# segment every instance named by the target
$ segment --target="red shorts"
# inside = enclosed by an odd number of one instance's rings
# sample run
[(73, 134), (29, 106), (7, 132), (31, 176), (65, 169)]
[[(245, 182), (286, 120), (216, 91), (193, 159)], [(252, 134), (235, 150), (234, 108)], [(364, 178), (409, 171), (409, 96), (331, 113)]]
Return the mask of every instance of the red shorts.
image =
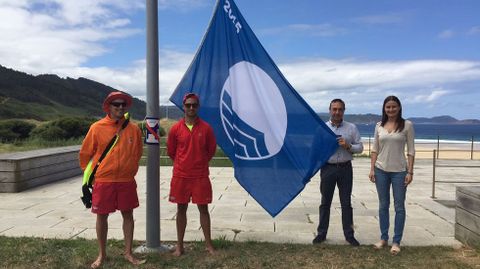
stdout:
[(116, 211), (117, 210), (123, 211), (127, 211), (135, 208), (139, 206), (139, 202), (136, 189), (137, 187), (135, 180), (128, 182), (95, 182), (93, 187), (92, 200), (92, 212), (98, 214), (108, 214)]
[(188, 204), (191, 198), (192, 203), (197, 204), (203, 205), (208, 204), (212, 202), (212, 188), (210, 180), (208, 177), (191, 179), (191, 178), (172, 177), (170, 188), (169, 201), (174, 203), (181, 204)]

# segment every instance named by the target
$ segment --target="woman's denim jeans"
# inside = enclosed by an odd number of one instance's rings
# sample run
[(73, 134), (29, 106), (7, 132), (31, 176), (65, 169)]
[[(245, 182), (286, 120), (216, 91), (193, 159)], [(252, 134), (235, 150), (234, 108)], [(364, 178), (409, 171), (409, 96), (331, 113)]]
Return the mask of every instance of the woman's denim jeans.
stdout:
[(402, 237), (405, 224), (406, 214), (405, 206), (406, 190), (405, 181), (406, 171), (400, 172), (386, 172), (376, 167), (375, 168), (375, 180), (379, 201), (379, 217), (381, 236), (381, 240), (384, 240), (388, 242), (389, 237), (388, 235), (390, 223), (389, 222), (390, 194), (390, 185), (392, 185), (394, 201), (395, 215), (394, 232), (393, 243), (400, 244)]

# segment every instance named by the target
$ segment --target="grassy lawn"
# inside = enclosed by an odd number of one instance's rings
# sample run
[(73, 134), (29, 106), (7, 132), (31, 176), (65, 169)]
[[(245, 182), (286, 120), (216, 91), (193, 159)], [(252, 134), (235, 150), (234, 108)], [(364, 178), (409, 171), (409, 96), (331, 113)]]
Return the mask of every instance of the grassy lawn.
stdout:
[[(449, 247), (404, 247), (398, 256), (391, 256), (387, 249), (380, 251), (375, 251), (369, 246), (363, 246), (356, 248), (343, 245), (319, 245), (281, 244), (254, 242), (234, 242), (221, 239), (217, 239), (213, 241), (218, 253), (214, 255), (207, 255), (202, 242), (191, 242), (186, 244), (186, 254), (179, 258), (173, 256), (169, 253), (136, 255), (148, 260), (136, 268), (307, 268), (452, 268), (480, 268), (480, 251), (466, 248), (456, 249)], [(97, 246), (95, 240), (76, 239), (68, 240), (28, 238), (13, 238), (0, 236), (0, 268), (87, 268), (97, 255)], [(116, 240), (108, 240), (108, 258), (102, 268), (134, 268), (122, 258), (123, 242)], [(143, 242), (134, 242), (139, 245)]]
[(24, 140), (20, 140), (13, 143), (0, 143), (0, 153), (7, 153), (32, 150), (48, 148), (57, 147), (70, 146), (75, 145), (79, 145), (83, 142), (83, 138), (72, 139), (68, 140), (52, 141), (47, 141), (40, 139), (32, 138)]

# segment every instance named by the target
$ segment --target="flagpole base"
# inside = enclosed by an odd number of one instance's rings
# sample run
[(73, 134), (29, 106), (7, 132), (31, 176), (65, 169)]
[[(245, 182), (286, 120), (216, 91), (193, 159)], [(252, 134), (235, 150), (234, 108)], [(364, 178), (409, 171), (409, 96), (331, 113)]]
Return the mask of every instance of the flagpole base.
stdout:
[(142, 245), (136, 248), (135, 247), (134, 253), (144, 254), (153, 253), (163, 253), (170, 252), (174, 250), (174, 246), (170, 245), (162, 244), (160, 246), (156, 247), (147, 247), (146, 245)]

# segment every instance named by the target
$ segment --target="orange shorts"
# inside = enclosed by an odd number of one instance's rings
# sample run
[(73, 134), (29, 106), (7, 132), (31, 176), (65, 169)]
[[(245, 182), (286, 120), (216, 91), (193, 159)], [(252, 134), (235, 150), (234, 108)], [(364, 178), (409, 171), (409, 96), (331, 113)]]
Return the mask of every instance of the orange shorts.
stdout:
[(107, 214), (115, 212), (116, 210), (125, 211), (131, 210), (139, 206), (139, 202), (136, 189), (137, 187), (135, 180), (128, 182), (95, 182), (93, 187), (92, 200), (92, 212), (98, 214)]
[(191, 200), (193, 204), (198, 204), (203, 205), (208, 204), (212, 202), (212, 188), (210, 180), (208, 177), (200, 178), (192, 178), (172, 177), (170, 188), (169, 201), (173, 203), (182, 204), (188, 204)]

